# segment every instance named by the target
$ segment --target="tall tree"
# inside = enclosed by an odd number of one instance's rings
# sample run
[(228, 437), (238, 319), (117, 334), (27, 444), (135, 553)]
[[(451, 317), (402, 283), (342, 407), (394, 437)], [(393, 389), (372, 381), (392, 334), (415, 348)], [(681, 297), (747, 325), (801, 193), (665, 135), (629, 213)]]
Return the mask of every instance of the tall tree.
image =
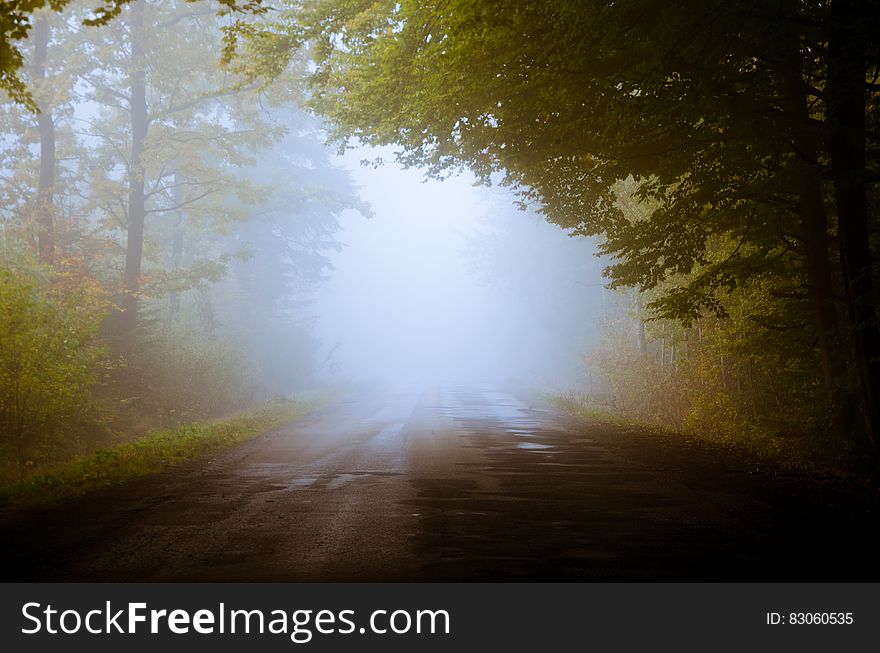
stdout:
[[(865, 75), (876, 68), (876, 36), (868, 27), (877, 15), (877, 3), (776, 0), (759, 3), (667, 3), (658, 1), (509, 3), (457, 0), (440, 9), (432, 2), (311, 1), (303, 13), (316, 45), (315, 106), (338, 124), (337, 138), (400, 146), (403, 163), (425, 165), (437, 176), (467, 165), (489, 180), (497, 172), (526, 196), (541, 203), (549, 219), (577, 234), (601, 234), (605, 253), (615, 257), (607, 272), (613, 284), (665, 289), (651, 304), (656, 315), (691, 321), (704, 313), (725, 314), (724, 298), (730, 290), (773, 271), (776, 298), (808, 313), (819, 351), (821, 375), (832, 402), (845, 407), (840, 391), (848, 386), (847, 362), (860, 371), (859, 399), (869, 434), (876, 432), (876, 317), (865, 203), (865, 102), (874, 92)], [(649, 216), (634, 221), (620, 210), (618, 182), (631, 176), (639, 182), (638, 197), (655, 205)], [(825, 191), (829, 161), (836, 182), (833, 197)], [(853, 333), (853, 348), (840, 343), (846, 333)], [(718, 238), (734, 244), (729, 249), (715, 247)], [(833, 272), (839, 259), (844, 279)]]
[[(117, 323), (123, 335), (136, 327), (140, 296), (145, 292), (144, 272), (146, 259), (152, 255), (147, 249), (151, 216), (180, 215), (183, 210), (194, 219), (206, 214), (217, 225), (235, 217), (226, 199), (232, 194), (247, 195), (256, 192), (235, 170), (248, 156), (267, 144), (280, 129), (259, 112), (260, 93), (264, 92), (260, 80), (245, 79), (231, 68), (222, 69), (217, 58), (223, 44), (220, 21), (209, 7), (192, 7), (186, 2), (161, 3), (137, 0), (126, 9), (125, 23), (115, 22), (96, 33), (95, 51), (97, 66), (84, 77), (91, 90), (87, 98), (105, 108), (92, 122), (101, 142), (93, 168), (92, 202), (125, 231), (125, 261), (122, 276), (122, 310)], [(239, 217), (246, 217), (246, 211), (238, 210)]]
[[(37, 106), (28, 88), (26, 81), (21, 78), (20, 72), (24, 62), (24, 55), (18, 43), (27, 38), (34, 24), (33, 17), (34, 13), (44, 9), (60, 12), (64, 11), (74, 0), (5, 0), (0, 6), (0, 89), (15, 101), (36, 110)], [(91, 7), (90, 15), (82, 19), (85, 26), (98, 26), (105, 25), (118, 16), (132, 0), (100, 0)], [(215, 0), (219, 13), (226, 15), (234, 13), (261, 14), (267, 11), (260, 0)], [(236, 20), (230, 27), (230, 46), (234, 45), (234, 35), (240, 22)], [(184, 0), (195, 3), (203, 0)]]
[(76, 77), (82, 70), (82, 42), (68, 23), (50, 12), (40, 12), (35, 18), (35, 27), (24, 49), (27, 56), (26, 76), (39, 111), (34, 112), (21, 105), (10, 102), (5, 104), (0, 127), (9, 157), (2, 165), (6, 174), (0, 184), (7, 186), (9, 195), (4, 202), (4, 208), (14, 216), (8, 226), (14, 226), (23, 239), (32, 245), (34, 251), (44, 264), (52, 264), (56, 255), (57, 222), (70, 208), (75, 186), (76, 171), (74, 162), (80, 150), (80, 145), (72, 132), (72, 118)]
[[(52, 105), (43, 100), (38, 106), (38, 126), (40, 145), (40, 165), (37, 195), (38, 227), (38, 249), (40, 257), (45, 263), (52, 263), (54, 259), (54, 188), (56, 172), (56, 157), (55, 128)], [(35, 20), (34, 33), (34, 41), (33, 76), (36, 83), (45, 82), (46, 76), (46, 64), (50, 35), (49, 21), (43, 16)]]
[(144, 151), (149, 127), (149, 120), (146, 96), (147, 89), (145, 45), (145, 18), (146, 0), (134, 0), (131, 6), (129, 20), (129, 52), (128, 89), (131, 145), (128, 166), (128, 204), (126, 250), (123, 283), (125, 295), (123, 305), (123, 328), (128, 331), (135, 326), (137, 313), (137, 296), (140, 290), (143, 252), (144, 228), (146, 212)]
[[(880, 16), (877, 4), (848, 0), (833, 0), (828, 19), (827, 107), (828, 143), (838, 221), (838, 238), (856, 354), (856, 362), (864, 401), (867, 430), (875, 444), (880, 434), (880, 326), (877, 319), (875, 273), (870, 246), (871, 232), (869, 224), (867, 193), (867, 156), (866, 101), (870, 94), (865, 90), (870, 66), (868, 54), (872, 35), (875, 49), (880, 42), (873, 28)], [(875, 51), (874, 71), (878, 62)]]

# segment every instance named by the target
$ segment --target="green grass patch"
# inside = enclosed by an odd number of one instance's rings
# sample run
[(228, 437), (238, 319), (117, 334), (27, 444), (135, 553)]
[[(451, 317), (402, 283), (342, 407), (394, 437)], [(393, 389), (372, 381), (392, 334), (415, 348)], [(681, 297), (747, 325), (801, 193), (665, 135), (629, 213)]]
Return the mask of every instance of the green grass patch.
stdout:
[(610, 406), (596, 402), (588, 396), (572, 393), (563, 394), (541, 393), (544, 399), (567, 414), (584, 421), (608, 424), (660, 438), (670, 443), (679, 443), (715, 449), (722, 449), (743, 455), (769, 473), (795, 473), (818, 478), (833, 478), (847, 482), (851, 486), (860, 489), (867, 486), (876, 487), (877, 480), (874, 473), (867, 475), (854, 469), (853, 464), (840, 457), (836, 458), (830, 457), (825, 450), (812, 450), (796, 438), (784, 438), (778, 435), (748, 431), (734, 437), (685, 428), (674, 428), (656, 421), (641, 419), (617, 412)]
[(642, 427), (646, 426), (633, 419), (627, 418), (613, 411), (610, 407), (594, 402), (584, 395), (580, 395), (573, 393), (558, 394), (550, 393), (541, 393), (541, 397), (547, 402), (574, 417), (585, 420), (591, 420), (608, 423), (620, 426)]
[(49, 472), (38, 474), (0, 486), (0, 505), (31, 506), (83, 494), (93, 490), (119, 484), (131, 478), (163, 471), (185, 462), (253, 438), (296, 419), (327, 403), (329, 399), (316, 397), (306, 400), (276, 400), (254, 409), (242, 412), (221, 420), (185, 424), (178, 427), (155, 431), (135, 441), (99, 450), (87, 456), (67, 462)]

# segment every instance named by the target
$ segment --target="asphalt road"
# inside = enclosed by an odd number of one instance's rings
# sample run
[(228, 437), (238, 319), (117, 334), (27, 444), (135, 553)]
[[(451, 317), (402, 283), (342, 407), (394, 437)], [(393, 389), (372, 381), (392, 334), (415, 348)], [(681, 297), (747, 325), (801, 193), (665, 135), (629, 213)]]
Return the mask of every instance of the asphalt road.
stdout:
[(877, 501), (856, 495), (830, 482), (762, 470), (743, 456), (617, 426), (574, 421), (541, 404), (493, 387), (446, 387), (386, 390), (352, 395), (305, 418), (214, 457), (36, 512), (3, 515), (0, 560), (4, 580), (159, 581), (581, 580), (880, 580)]

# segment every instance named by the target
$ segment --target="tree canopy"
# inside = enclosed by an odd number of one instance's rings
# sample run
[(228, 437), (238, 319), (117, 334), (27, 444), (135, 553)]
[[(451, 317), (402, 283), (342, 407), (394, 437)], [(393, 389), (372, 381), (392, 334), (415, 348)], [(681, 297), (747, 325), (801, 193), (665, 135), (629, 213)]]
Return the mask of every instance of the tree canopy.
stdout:
[(867, 237), (877, 229), (867, 207), (876, 203), (878, 91), (878, 2), (774, 0), (769, 2), (549, 1), (510, 4), (493, 0), (411, 1), (312, 0), (303, 13), (316, 58), (313, 106), (333, 119), (338, 139), (399, 146), (399, 160), (441, 176), (467, 166), (487, 182), (497, 177), (520, 191), (524, 202), (536, 202), (549, 220), (577, 234), (598, 236), (611, 263), (606, 272), (613, 285), (662, 290), (650, 304), (654, 315), (690, 322), (706, 314), (725, 316), (728, 293), (744, 285), (761, 282), (784, 309), (782, 329), (808, 322), (811, 335), (803, 350), (818, 349), (827, 388), (847, 385), (847, 366), (858, 370), (862, 408), (871, 433), (877, 431), (880, 339), (874, 307), (877, 296)]
[[(295, 31), (273, 28), (271, 39), (261, 40), (256, 16), (243, 16), (238, 34), (248, 33), (248, 41), (228, 40), (237, 18), (219, 16), (211, 3), (147, 0), (105, 3), (100, 25), (80, 27), (95, 14), (93, 2), (52, 3), (30, 15), (31, 4), (2, 5), (2, 11), (20, 10), (21, 20), (33, 24), (28, 37), (15, 44), (24, 64), (13, 71), (29, 93), (0, 103), (0, 342), (1, 479), (105, 443), (117, 428), (136, 435), (141, 430), (215, 415), (315, 382), (319, 362), (313, 324), (304, 318), (310, 297), (330, 266), (327, 254), (338, 247), (339, 215), (348, 210), (370, 212), (323, 142), (324, 125), (301, 109), (307, 58), (295, 45)], [(252, 13), (261, 9), (258, 2), (219, 2), (220, 6)], [(280, 51), (270, 66), (257, 60), (271, 48)], [(234, 45), (241, 55), (223, 64), (224, 48)]]
[[(55, 12), (62, 12), (71, 4), (72, 0), (5, 0), (0, 7), (0, 89), (6, 92), (15, 101), (26, 105), (33, 110), (37, 109), (27, 84), (21, 77), (20, 72), (24, 64), (24, 57), (19, 43), (28, 36), (33, 26), (33, 15), (41, 10), (46, 9)], [(81, 19), (84, 25), (93, 27), (107, 24), (118, 16), (132, 0), (95, 0), (91, 15)], [(262, 0), (211, 0), (217, 4), (218, 14), (240, 13), (259, 14), (265, 13), (266, 8)], [(242, 23), (237, 21), (227, 26), (227, 55), (234, 47), (235, 36), (241, 29)], [(202, 2), (204, 0), (184, 0), (190, 3)]]
[[(70, 5), (69, 0), (13, 0), (0, 7), (0, 87), (13, 101), (3, 106), (2, 211), (34, 247), (42, 265), (53, 267), (56, 238), (65, 253), (89, 228), (110, 243), (103, 278), (118, 277), (131, 331), (141, 306), (167, 294), (172, 316), (181, 293), (219, 281), (238, 255), (223, 230), (258, 213), (284, 214), (274, 203), (302, 205), (304, 223), (315, 222), (313, 246), (290, 250), (295, 231), (254, 221), (245, 231), (281, 264), (298, 260), (296, 274), (315, 282), (326, 265), (318, 250), (331, 245), (338, 211), (360, 207), (351, 190), (318, 153), (310, 161), (319, 179), (282, 190), (270, 169), (294, 163), (272, 143), (287, 137), (294, 150), (324, 134), (313, 122), (300, 134), (277, 125), (261, 104), (306, 106), (330, 123), (331, 137), (342, 144), (396, 145), (399, 161), (439, 178), (469, 169), (486, 185), (499, 182), (515, 189), (520, 202), (576, 236), (595, 238), (607, 264), (605, 276), (635, 312), (638, 353), (624, 379), (638, 378), (654, 336), (662, 375), (692, 352), (689, 379), (708, 392), (701, 365), (717, 371), (719, 393), (729, 393), (730, 355), (736, 356), (738, 405), (744, 381), (752, 387), (751, 413), (767, 389), (801, 406), (818, 405), (823, 429), (876, 446), (880, 432), (880, 277), (878, 273), (880, 150), (880, 5), (877, 0), (714, 0), (670, 3), (659, 0), (546, 0), (511, 3), (491, 0), (301, 0), (273, 3), (251, 0), (157, 2), (116, 0)], [(78, 137), (72, 125), (84, 105), (95, 110), (88, 138)], [(182, 255), (182, 239), (204, 245), (202, 259)], [(265, 307), (282, 297), (280, 291), (262, 297)], [(305, 118), (295, 111), (285, 117), (297, 125)], [(75, 212), (88, 219), (58, 220)]]

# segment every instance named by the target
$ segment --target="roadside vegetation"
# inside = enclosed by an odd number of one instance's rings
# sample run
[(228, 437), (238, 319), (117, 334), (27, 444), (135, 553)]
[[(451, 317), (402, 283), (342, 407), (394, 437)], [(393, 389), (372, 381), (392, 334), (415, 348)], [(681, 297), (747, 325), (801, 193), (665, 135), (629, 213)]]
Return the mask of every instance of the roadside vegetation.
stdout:
[(94, 490), (119, 484), (136, 477), (159, 472), (256, 437), (301, 417), (326, 402), (329, 395), (316, 395), (308, 399), (296, 400), (276, 399), (256, 408), (241, 412), (224, 419), (189, 423), (176, 427), (154, 431), (134, 441), (96, 450), (89, 455), (51, 466), (46, 470), (0, 486), (0, 505), (28, 506), (82, 494)]
[(584, 393), (569, 392), (559, 394), (549, 393), (544, 396), (548, 402), (578, 420), (611, 424), (627, 429), (634, 429), (676, 442), (741, 452), (759, 464), (765, 464), (774, 469), (822, 474), (847, 475), (854, 470), (845, 455), (830, 459), (819, 449), (804, 447), (801, 439), (793, 437), (788, 439), (763, 433), (751, 434), (726, 428), (724, 434), (690, 428), (686, 426), (674, 426), (660, 420), (643, 418), (626, 413), (597, 397)]
[[(338, 219), (346, 210), (368, 214), (349, 178), (332, 165), (325, 143), (393, 148), (398, 162), (440, 179), (466, 169), (488, 186), (499, 181), (555, 226), (596, 242), (604, 267), (603, 340), (585, 359), (591, 399), (641, 423), (801, 459), (856, 469), (880, 469), (880, 43), (878, 2), (798, 1), (673, 3), (650, 0), (607, 2), (466, 0), (393, 2), (320, 0), (195, 2), (35, 0), (0, 8), (0, 143), (0, 425), (6, 478), (88, 451), (107, 434), (140, 434), (251, 407), (266, 397), (314, 382), (317, 367), (333, 365), (310, 329), (309, 299), (330, 267), (324, 253), (340, 248)], [(585, 293), (578, 277), (527, 291), (530, 260), (519, 256), (507, 280), (522, 297)], [(547, 333), (571, 342), (548, 321)]]
[(858, 476), (868, 479), (876, 477), (876, 458), (862, 441), (841, 437), (835, 426), (835, 419), (855, 428), (856, 415), (829, 400), (826, 387), (814, 374), (818, 364), (814, 337), (808, 329), (760, 327), (762, 311), (774, 311), (773, 285), (769, 282), (728, 291), (724, 316), (700, 316), (689, 323), (656, 317), (647, 306), (662, 290), (644, 293), (622, 292), (609, 293), (598, 342), (584, 357), (587, 385), (586, 391), (551, 398), (563, 409), (575, 415), (622, 422), (681, 436), (710, 445), (740, 450), (779, 467)]
[(312, 0), (306, 23), (316, 44), (313, 105), (332, 118), (338, 140), (397, 146), (399, 159), (439, 177), (470, 167), (488, 184), (498, 179), (520, 192), (521, 200), (573, 235), (594, 238), (603, 257), (610, 298), (624, 299), (619, 311), (605, 311), (605, 340), (586, 360), (596, 394), (624, 416), (725, 442), (760, 442), (761, 448), (812, 452), (876, 469), (880, 447), (880, 341), (878, 252), (880, 73), (877, 2), (703, 2), (698, 7), (651, 0), (632, 2), (502, 2), (498, 0), (454, 0), (438, 10), (435, 3)]
[[(95, 2), (77, 1), (3, 4), (0, 20), (5, 57), (0, 72), (0, 479), (5, 498), (36, 488), (74, 490), (135, 475), (260, 432), (304, 409), (300, 404), (266, 403), (273, 396), (296, 396), (321, 384), (317, 371), (326, 354), (312, 329), (310, 300), (330, 267), (327, 254), (337, 249), (338, 218), (345, 211), (367, 212), (347, 173), (335, 167), (323, 142), (323, 124), (300, 108), (306, 59), (293, 50), (268, 73), (231, 58), (228, 12), (241, 8), (234, 3), (117, 2), (114, 11), (93, 22)], [(259, 14), (259, 3), (244, 3)]]

